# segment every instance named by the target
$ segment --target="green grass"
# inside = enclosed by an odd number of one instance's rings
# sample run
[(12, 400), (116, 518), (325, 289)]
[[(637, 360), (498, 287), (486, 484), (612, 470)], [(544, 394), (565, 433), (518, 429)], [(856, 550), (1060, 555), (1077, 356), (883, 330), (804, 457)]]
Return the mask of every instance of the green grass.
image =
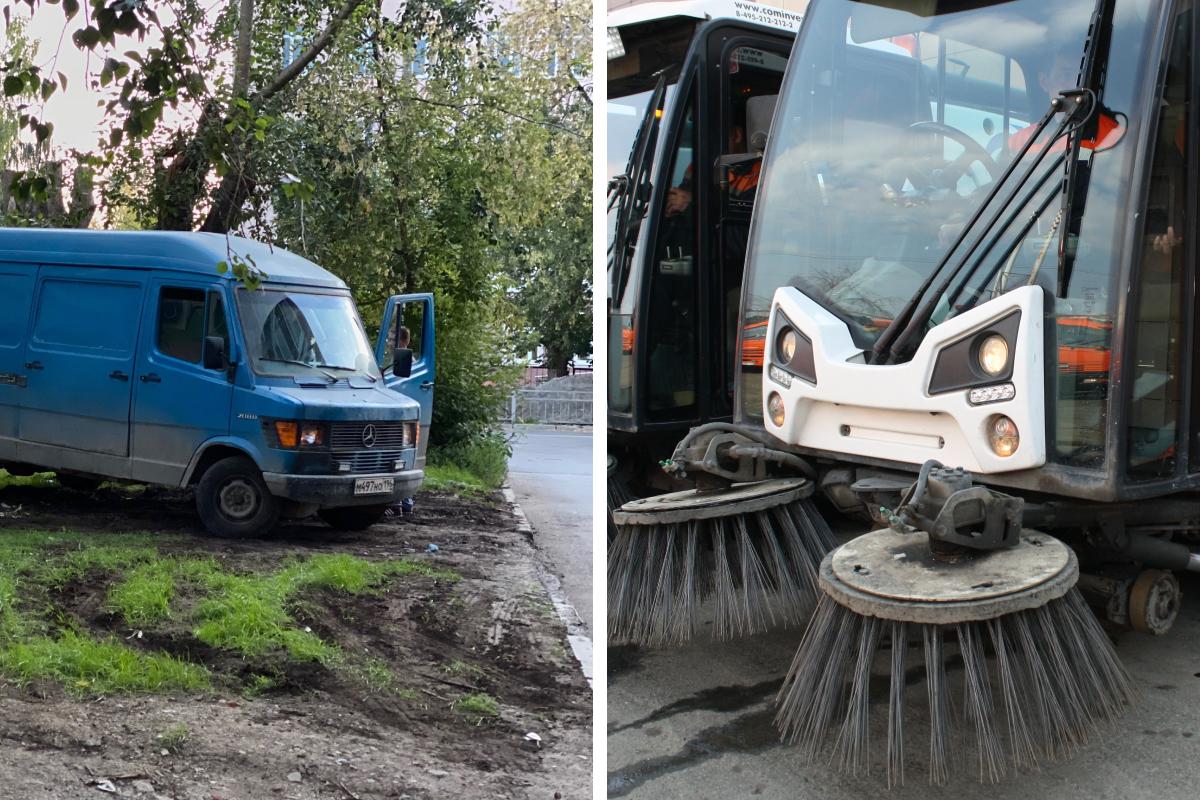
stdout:
[(484, 671), (479, 667), (460, 660), (454, 660), (442, 665), (442, 671), (451, 676), (482, 675)]
[(455, 709), (465, 714), (487, 717), (499, 717), (499, 704), (495, 698), (485, 693), (474, 693), (460, 697), (454, 704)]
[(180, 751), (190, 738), (190, 732), (186, 724), (179, 723), (172, 726), (162, 733), (158, 737), (164, 747), (174, 752)]
[(507, 440), (500, 433), (480, 439), (441, 447), (430, 450), (427, 460), (425, 486), (437, 490), (445, 490), (467, 495), (487, 493), (500, 487), (506, 476), (511, 447)]
[[(299, 624), (292, 615), (305, 592), (321, 590), (353, 594), (380, 592), (390, 579), (424, 577), (453, 582), (458, 574), (417, 560), (370, 561), (345, 554), (323, 554), (287, 561), (273, 571), (253, 574), (232, 573), (212, 558), (160, 554), (155, 544), (171, 540), (146, 534), (93, 534), (17, 530), (0, 532), (0, 675), (22, 685), (44, 680), (56, 681), (76, 693), (91, 693), (192, 690), (211, 685), (208, 670), (167, 655), (134, 649), (118, 639), (91, 637), (57, 598), (57, 592), (74, 590), (76, 580), (103, 581), (106, 609), (120, 615), (127, 626), (140, 630), (166, 620), (189, 627), (201, 642), (248, 657), (282, 654), (289, 660), (340, 666), (345, 662), (340, 649)], [(368, 687), (395, 687), (395, 679), (381, 662), (367, 662), (360, 670)], [(275, 685), (274, 677), (258, 675), (246, 691), (259, 694)], [(186, 588), (187, 600), (178, 596)]]
[(29, 477), (13, 476), (4, 469), (0, 469), (0, 489), (10, 487), (54, 488), (58, 486), (53, 473), (37, 473)]
[(451, 464), (427, 464), (425, 471), (424, 488), (436, 491), (444, 491), (463, 496), (477, 496), (485, 494), (490, 491), (478, 477), (461, 467)]
[(47, 679), (59, 682), (70, 691), (81, 694), (104, 694), (114, 692), (159, 692), (179, 690), (198, 690), (209, 686), (209, 675), (203, 667), (189, 664), (166, 654), (146, 654), (134, 650), (114, 639), (100, 640), (67, 630), (59, 638), (37, 637), (9, 643), (0, 648), (0, 671), (20, 685)]

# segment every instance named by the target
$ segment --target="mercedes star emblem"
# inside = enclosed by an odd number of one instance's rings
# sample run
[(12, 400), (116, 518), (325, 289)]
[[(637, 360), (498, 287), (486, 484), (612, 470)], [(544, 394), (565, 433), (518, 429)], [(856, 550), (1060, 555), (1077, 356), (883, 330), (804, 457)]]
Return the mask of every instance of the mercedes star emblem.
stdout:
[(362, 441), (365, 447), (369, 448), (373, 447), (376, 442), (377, 436), (377, 432), (375, 426), (369, 423), (364, 429), (362, 435)]

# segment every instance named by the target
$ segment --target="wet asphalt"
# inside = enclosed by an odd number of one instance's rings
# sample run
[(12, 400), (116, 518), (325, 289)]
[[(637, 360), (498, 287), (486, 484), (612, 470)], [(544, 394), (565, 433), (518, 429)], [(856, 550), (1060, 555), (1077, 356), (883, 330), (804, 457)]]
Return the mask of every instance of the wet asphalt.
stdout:
[(516, 425), (505, 427), (514, 434), (512, 456), (509, 463), (508, 481), (534, 530), (534, 542), (548, 557), (551, 568), (560, 580), (562, 591), (588, 631), (592, 630), (592, 433), (588, 427), (560, 427), (544, 425)]
[[(1200, 575), (1183, 576), (1184, 605), (1172, 632), (1157, 638), (1130, 633), (1118, 637), (1117, 651), (1134, 678), (1141, 697), (1131, 713), (1072, 759), (1036, 771), (1011, 774), (999, 785), (985, 785), (962, 775), (943, 788), (928, 786), (920, 752), (927, 727), (908, 727), (917, 757), (911, 760), (905, 785), (888, 791), (885, 781), (886, 734), (874, 705), (870, 775), (853, 778), (822, 764), (805, 765), (792, 747), (780, 743), (773, 727), (773, 702), (799, 640), (799, 631), (779, 631), (733, 642), (694, 641), (685, 647), (654, 649), (610, 648), (608, 710), (608, 797), (638, 800), (730, 800), (734, 798), (775, 798), (791, 800), (927, 799), (931, 798), (1029, 800), (1171, 800), (1200, 797)], [(961, 772), (971, 774), (970, 763)]]

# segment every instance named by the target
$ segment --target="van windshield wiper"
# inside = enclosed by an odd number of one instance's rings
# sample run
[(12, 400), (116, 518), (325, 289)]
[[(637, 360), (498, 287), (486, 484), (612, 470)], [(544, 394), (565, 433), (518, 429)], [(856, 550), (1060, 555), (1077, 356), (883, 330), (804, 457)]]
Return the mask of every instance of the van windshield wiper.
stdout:
[(323, 368), (341, 369), (348, 369), (344, 367), (338, 367), (321, 363), (311, 363), (293, 359), (261, 357), (256, 360), (267, 362), (288, 364), (300, 366), (312, 369), (316, 369), (328, 378), (333, 382), (337, 382), (337, 376), (325, 371)]

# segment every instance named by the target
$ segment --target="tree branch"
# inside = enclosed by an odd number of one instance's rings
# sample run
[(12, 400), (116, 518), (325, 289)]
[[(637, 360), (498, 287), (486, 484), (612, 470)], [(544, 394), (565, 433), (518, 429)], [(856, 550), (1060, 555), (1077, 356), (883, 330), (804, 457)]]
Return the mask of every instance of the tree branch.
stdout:
[(268, 85), (255, 94), (250, 100), (251, 104), (257, 107), (284, 89), (293, 80), (302, 73), (307, 66), (320, 55), (323, 50), (329, 45), (342, 25), (365, 0), (349, 0), (334, 15), (327, 26), (313, 41), (308, 48), (290, 64), (279, 72)]

